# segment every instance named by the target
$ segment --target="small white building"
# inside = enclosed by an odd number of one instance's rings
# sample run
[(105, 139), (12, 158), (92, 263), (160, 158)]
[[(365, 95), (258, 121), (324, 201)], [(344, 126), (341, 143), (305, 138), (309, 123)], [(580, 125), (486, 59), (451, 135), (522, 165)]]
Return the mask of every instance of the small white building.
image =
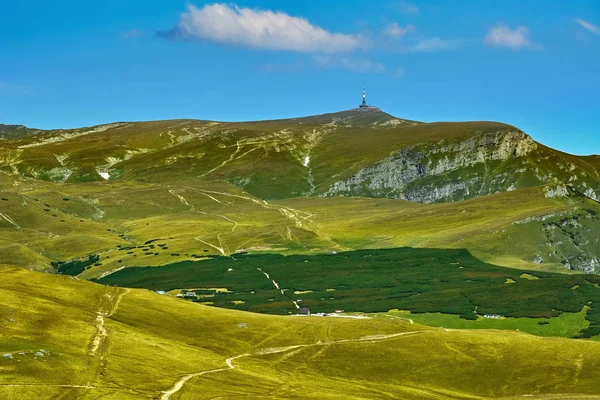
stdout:
[(486, 314), (485, 313), (484, 318), (489, 319), (500, 319), (501, 317), (501, 315), (495, 314)]

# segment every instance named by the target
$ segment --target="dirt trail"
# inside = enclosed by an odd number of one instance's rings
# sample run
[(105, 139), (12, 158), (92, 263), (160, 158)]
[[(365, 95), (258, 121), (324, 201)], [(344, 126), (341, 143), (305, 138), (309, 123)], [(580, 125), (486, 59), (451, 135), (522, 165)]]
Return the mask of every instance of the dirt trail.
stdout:
[[(184, 191), (180, 189), (178, 191), (170, 189), (167, 191), (172, 195), (176, 197), (186, 206), (190, 207), (190, 211), (199, 213), (205, 215), (209, 216), (213, 216), (224, 219), (232, 224), (231, 233), (234, 233), (238, 225), (238, 222), (222, 214), (218, 214), (210, 213), (198, 210), (187, 201), (186, 198), (179, 193)], [(201, 192), (199, 193), (204, 195), (221, 204), (223, 204), (219, 200), (205, 193)], [(223, 249), (226, 246), (222, 246)]]
[(215, 249), (220, 252), (223, 256), (226, 256), (225, 248), (217, 246), (203, 240), (198, 237), (195, 237), (194, 239), (202, 243)]
[[(217, 195), (241, 199), (250, 201), (268, 210), (276, 210), (283, 216), (293, 222), (295, 227), (304, 229), (313, 233), (323, 240), (330, 243), (332, 247), (338, 251), (345, 251), (351, 249), (336, 242), (330, 237), (322, 233), (313, 222), (314, 214), (286, 206), (280, 205), (272, 204), (264, 200), (242, 195), (216, 191), (187, 187), (183, 188), (194, 191), (209, 197), (220, 204), (224, 203), (212, 195)], [(231, 232), (234, 233), (239, 223), (221, 214), (212, 214), (201, 212), (195, 209), (180, 195), (173, 191), (169, 190), (170, 193), (178, 198), (183, 203), (190, 206), (191, 210), (205, 214), (219, 217), (225, 219), (233, 224)], [(222, 255), (226, 255), (226, 247), (221, 244), (221, 248), (196, 238), (195, 239), (218, 250)]]
[(16, 228), (20, 228), (20, 226), (14, 222), (14, 220), (7, 215), (3, 213), (0, 213), (0, 217), (1, 217)]
[(219, 169), (223, 167), (229, 163), (235, 160), (237, 155), (241, 150), (242, 146), (239, 141), (236, 144), (236, 150), (231, 154), (229, 158), (225, 160), (219, 165), (215, 167), (201, 175), (201, 177), (204, 177)]
[(184, 384), (193, 378), (208, 374), (237, 369), (232, 361), (245, 357), (250, 357), (256, 355), (263, 355), (287, 352), (287, 351), (310, 347), (327, 346), (334, 344), (347, 343), (374, 342), (392, 339), (397, 337), (413, 335), (422, 333), (427, 331), (410, 331), (384, 335), (382, 334), (366, 336), (354, 339), (345, 339), (307, 344), (303, 344), (280, 347), (266, 348), (253, 353), (247, 353), (234, 356), (225, 360), (227, 367), (204, 371), (186, 375), (181, 378), (167, 391), (163, 391), (160, 400), (169, 400), (171, 396), (181, 390)]
[(290, 297), (285, 294), (285, 289), (281, 289), (279, 283), (272, 279), (268, 273), (257, 267), (256, 269), (265, 275), (265, 277), (271, 281), (276, 289), (279, 290), (282, 295), (291, 300), (296, 308), (296, 309), (300, 309), (300, 307), (296, 300), (291, 299)]
[(123, 296), (130, 292), (130, 289), (112, 288), (107, 288), (107, 292), (100, 297), (96, 314), (95, 325), (96, 331), (92, 337), (88, 346), (88, 355), (91, 356), (97, 365), (95, 373), (91, 373), (90, 379), (85, 386), (87, 388), (93, 388), (92, 382), (98, 381), (106, 366), (104, 358), (108, 352), (109, 347), (106, 343), (111, 332), (105, 326), (105, 321), (116, 313)]
[(228, 358), (225, 362), (227, 366), (226, 368), (222, 368), (204, 371), (187, 375), (178, 380), (172, 388), (167, 391), (163, 392), (163, 393), (160, 399), (163, 400), (168, 400), (171, 396), (179, 391), (183, 386), (186, 382), (193, 378), (204, 375), (233, 369), (235, 369), (235, 367), (232, 360), (243, 357), (251, 355), (249, 353), (240, 355)]
[(109, 332), (105, 327), (105, 318), (108, 318), (115, 314), (117, 310), (121, 300), (125, 294), (129, 293), (131, 289), (120, 289), (115, 293), (107, 293), (103, 294), (99, 301), (98, 310), (96, 313), (96, 317), (95, 322), (96, 332), (91, 339), (89, 347), (89, 355), (96, 356), (101, 346), (108, 336)]
[(176, 191), (174, 190), (168, 190), (169, 193), (174, 196), (180, 200), (180, 202), (189, 207), (190, 207), (190, 211), (195, 211), (195, 208), (189, 204), (185, 198)]
[(330, 243), (335, 248), (341, 251), (348, 250), (350, 249), (348, 248), (335, 242), (335, 241), (326, 235), (322, 234), (315, 226), (308, 227), (305, 225), (312, 225), (314, 214), (286, 206), (272, 204), (266, 201), (246, 196), (209, 190), (195, 189), (200, 192), (238, 198), (250, 201), (266, 209), (279, 211), (282, 215), (292, 221), (296, 227), (305, 229), (314, 233), (322, 239)]

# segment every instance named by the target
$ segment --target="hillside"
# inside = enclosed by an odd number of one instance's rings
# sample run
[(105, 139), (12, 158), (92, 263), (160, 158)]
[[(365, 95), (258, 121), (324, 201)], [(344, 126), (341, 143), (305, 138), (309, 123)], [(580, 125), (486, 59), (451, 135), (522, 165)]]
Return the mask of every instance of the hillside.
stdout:
[[(45, 270), (55, 263), (97, 255), (105, 258), (85, 272), (84, 277), (96, 277), (127, 265), (164, 265), (174, 261), (195, 259), (200, 255), (227, 255), (242, 251), (271, 251), (285, 253), (305, 253), (404, 246), (466, 248), (484, 261), (511, 267), (567, 272), (573, 270), (593, 272), (600, 270), (598, 207), (600, 156), (573, 156), (543, 146), (515, 127), (495, 122), (421, 123), (397, 118), (375, 108), (284, 120), (232, 123), (190, 120), (118, 123), (78, 129), (43, 131), (0, 141), (0, 230), (5, 233), (0, 240), (0, 262)], [(111, 257), (117, 246), (138, 246), (157, 237), (169, 239), (167, 251)]]
[(40, 399), (139, 399), (143, 398), (178, 399), (259, 397), (263, 398), (348, 399), (486, 399), (491, 398), (600, 399), (595, 371), (600, 367), (600, 342), (538, 337), (518, 332), (486, 330), (476, 331), (428, 328), (394, 316), (359, 319), (345, 318), (268, 316), (204, 306), (147, 291), (107, 287), (76, 279), (11, 268), (1, 268), (0, 293), (5, 303), (0, 322), (0, 397), (7, 399), (35, 398)]
[(15, 139), (19, 139), (23, 138), (43, 132), (43, 131), (35, 129), (28, 128), (23, 125), (10, 125), (0, 124), (0, 140)]
[(60, 182), (100, 181), (104, 179), (155, 182), (195, 179), (226, 181), (259, 198), (272, 199), (320, 195), (342, 195), (395, 198), (424, 203), (455, 201), (516, 189), (560, 182), (567, 183), (590, 198), (597, 199), (600, 183), (597, 160), (593, 157), (578, 157), (562, 153), (543, 146), (515, 127), (494, 122), (436, 123), (425, 124), (395, 118), (377, 109), (367, 109), (285, 120), (237, 123), (227, 123), (187, 120), (134, 123), (118, 123), (74, 130), (52, 131), (3, 143), (0, 166), (19, 175)]
[[(600, 156), (573, 156), (545, 147), (517, 128), (497, 122), (425, 123), (397, 118), (374, 108), (284, 120), (233, 123), (193, 120), (122, 122), (78, 129), (43, 131), (4, 125), (0, 140), (0, 387), (1, 399), (196, 399), (200, 398), (415, 399), (489, 399), (493, 398), (600, 399), (595, 372), (600, 365)], [(297, 316), (303, 306), (328, 316)]]

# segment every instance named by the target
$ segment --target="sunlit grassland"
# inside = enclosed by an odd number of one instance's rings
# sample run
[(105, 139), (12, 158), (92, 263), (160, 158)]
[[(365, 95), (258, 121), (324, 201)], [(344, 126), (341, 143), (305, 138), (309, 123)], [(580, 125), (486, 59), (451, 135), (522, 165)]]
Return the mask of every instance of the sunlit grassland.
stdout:
[(319, 198), (287, 199), (276, 203), (301, 209), (314, 215), (311, 227), (349, 248), (375, 248), (405, 246), (426, 247), (467, 248), (476, 256), (487, 262), (518, 268), (539, 268), (552, 271), (567, 272), (559, 262), (534, 265), (532, 261), (545, 243), (546, 239), (541, 232), (539, 222), (533, 220), (528, 223), (528, 218), (584, 208), (598, 209), (597, 203), (584, 199), (547, 199), (543, 193), (543, 188), (535, 187), (458, 202), (429, 205), (425, 205), (390, 199), (336, 198), (327, 203)]
[[(219, 371), (189, 379), (173, 394), (172, 399), (199, 399), (216, 397), (311, 398), (385, 399), (391, 397), (413, 399), (465, 399), (531, 395), (570, 398), (570, 394), (599, 399), (596, 371), (600, 364), (600, 343), (583, 340), (535, 337), (523, 333), (492, 330), (465, 331), (430, 328), (398, 318), (349, 319), (320, 317), (279, 317), (208, 307), (147, 291), (110, 288), (71, 278), (4, 267), (0, 284), (2, 295), (0, 322), (0, 354), (13, 354), (13, 358), (0, 357), (0, 397), (9, 399), (92, 398), (126, 399), (157, 398), (185, 375), (223, 368)], [(97, 328), (97, 312), (104, 316), (105, 335), (94, 353), (92, 344), (101, 330)], [(235, 369), (228, 369), (224, 359), (249, 354), (232, 361)], [(43, 357), (34, 354), (41, 349), (47, 351)]]
[[(548, 244), (539, 220), (547, 215), (582, 210), (598, 210), (598, 204), (582, 198), (547, 199), (542, 188), (530, 188), (453, 203), (426, 205), (390, 199), (346, 198), (308, 198), (267, 201), (256, 198), (226, 183), (199, 181), (175, 181), (168, 184), (126, 182), (65, 184), (28, 180), (18, 185), (7, 184), (1, 192), (0, 211), (13, 222), (0, 218), (0, 230), (3, 234), (0, 262), (38, 269), (49, 268), (50, 261), (65, 261), (96, 254), (101, 257), (99, 264), (91, 267), (83, 276), (92, 277), (126, 266), (163, 265), (180, 260), (191, 260), (206, 255), (233, 254), (239, 251), (293, 253), (310, 253), (399, 246), (465, 248), (484, 261), (512, 267), (568, 272), (556, 257), (546, 257), (544, 264), (531, 263)], [(164, 240), (165, 248), (144, 249), (144, 243), (156, 239)], [(121, 252), (118, 248), (137, 247)]]
[[(485, 261), (507, 266), (569, 272), (561, 263), (582, 250), (559, 237), (550, 247), (538, 221), (514, 226), (523, 219), (576, 209), (598, 209), (597, 204), (581, 199), (551, 200), (544, 197), (542, 188), (527, 188), (542, 182), (531, 174), (551, 175), (566, 160), (578, 169), (573, 175), (563, 171), (555, 178), (597, 179), (597, 157), (578, 157), (558, 152), (540, 145), (531, 158), (488, 162), (497, 174), (525, 168), (527, 173), (517, 182), (520, 190), (453, 203), (428, 206), (389, 199), (352, 198), (289, 198), (323, 194), (332, 185), (402, 149), (417, 145), (448, 145), (487, 133), (518, 131), (515, 127), (497, 122), (419, 123), (397, 119), (375, 108), (366, 112), (350, 111), (296, 119), (235, 123), (183, 120), (126, 123), (70, 130), (56, 130), (1, 143), (0, 180), (0, 212), (9, 219), (0, 217), (0, 262), (36, 269), (47, 269), (51, 261), (66, 261), (96, 254), (102, 258), (81, 276), (96, 277), (125, 266), (166, 265), (173, 261), (198, 259), (202, 255), (231, 254), (242, 251), (310, 254), (320, 252), (404, 246), (466, 248)], [(484, 174), (480, 163), (443, 179), (461, 179)], [(169, 240), (165, 249), (143, 249), (143, 243), (158, 238)], [(547, 248), (544, 264), (531, 264)], [(99, 170), (111, 173), (108, 182), (100, 179)], [(432, 160), (444, 157), (443, 152), (431, 153)], [(594, 226), (582, 230), (593, 237)], [(122, 253), (117, 246), (136, 248)], [(48, 175), (63, 173), (63, 178)]]

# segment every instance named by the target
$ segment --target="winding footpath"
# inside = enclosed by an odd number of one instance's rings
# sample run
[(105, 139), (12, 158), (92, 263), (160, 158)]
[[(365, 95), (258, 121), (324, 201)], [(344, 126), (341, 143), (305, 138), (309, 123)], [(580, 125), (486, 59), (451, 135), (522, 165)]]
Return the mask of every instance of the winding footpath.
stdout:
[(115, 314), (123, 296), (130, 292), (130, 289), (120, 289), (116, 297), (108, 293), (105, 293), (100, 300), (100, 302), (96, 316), (95, 322), (96, 332), (90, 342), (89, 349), (89, 355), (95, 356), (100, 347), (108, 335), (108, 331), (105, 327), (105, 318), (108, 318)]
[(198, 372), (186, 375), (179, 379), (170, 389), (163, 391), (160, 400), (169, 400), (171, 396), (180, 391), (185, 383), (192, 379), (200, 376), (219, 372), (237, 369), (232, 361), (245, 357), (270, 354), (281, 353), (302, 348), (334, 345), (332, 344), (355, 343), (365, 342), (369, 343), (391, 339), (403, 336), (407, 336), (419, 334), (426, 331), (411, 331), (385, 335), (381, 334), (366, 336), (354, 339), (345, 339), (323, 342), (319, 342), (311, 344), (303, 344), (261, 349), (254, 353), (247, 353), (234, 356), (225, 360), (226, 367)]

